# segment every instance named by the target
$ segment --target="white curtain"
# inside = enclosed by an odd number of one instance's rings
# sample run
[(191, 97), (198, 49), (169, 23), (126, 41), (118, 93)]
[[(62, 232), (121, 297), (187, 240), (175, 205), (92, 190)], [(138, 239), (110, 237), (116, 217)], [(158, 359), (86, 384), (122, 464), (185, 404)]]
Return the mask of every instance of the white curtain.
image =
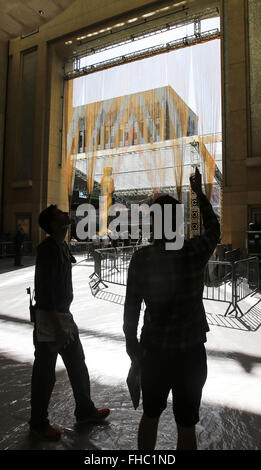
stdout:
[(209, 42), (184, 48), (108, 69), (74, 79), (70, 115), (68, 120), (67, 151), (69, 156), (75, 132), (79, 132), (81, 119), (85, 121), (85, 137), (84, 152), (77, 155), (77, 166), (86, 176), (88, 191), (92, 193), (95, 181), (100, 184), (104, 167), (111, 167), (115, 190), (128, 189), (150, 188), (152, 192), (157, 192), (167, 186), (175, 186), (177, 194), (181, 198), (181, 187), (188, 184), (191, 171), (191, 164), (195, 163), (199, 165), (204, 177), (204, 181), (211, 197), (211, 189), (215, 176), (216, 164), (221, 170), (221, 103), (220, 80), (220, 40), (214, 40)]

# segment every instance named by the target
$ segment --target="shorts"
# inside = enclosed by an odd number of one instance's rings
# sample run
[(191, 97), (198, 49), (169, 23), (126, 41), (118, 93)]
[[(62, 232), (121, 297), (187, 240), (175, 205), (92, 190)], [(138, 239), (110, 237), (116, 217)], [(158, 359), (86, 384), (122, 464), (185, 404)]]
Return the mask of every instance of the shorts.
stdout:
[(143, 401), (143, 406), (144, 414), (151, 418), (158, 418), (167, 406), (167, 400), (170, 390), (172, 390), (173, 402), (173, 411), (176, 423), (181, 426), (186, 427), (194, 426), (199, 420), (199, 411), (203, 387), (207, 377), (207, 365), (206, 352), (204, 342), (185, 350), (178, 350), (166, 353), (144, 350), (143, 356), (141, 362), (141, 386)]

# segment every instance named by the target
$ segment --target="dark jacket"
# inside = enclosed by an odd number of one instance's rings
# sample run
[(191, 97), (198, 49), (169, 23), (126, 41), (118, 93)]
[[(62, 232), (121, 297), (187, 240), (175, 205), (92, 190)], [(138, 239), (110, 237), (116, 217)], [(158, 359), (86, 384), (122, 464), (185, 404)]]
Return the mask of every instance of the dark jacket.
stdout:
[(14, 237), (14, 241), (15, 247), (20, 248), (21, 248), (25, 240), (25, 234), (23, 233), (19, 230), (18, 230), (15, 235)]
[(62, 312), (68, 312), (73, 298), (72, 276), (71, 267), (71, 255), (68, 246), (66, 242), (59, 244), (51, 237), (47, 237), (37, 248), (37, 252), (35, 274), (35, 292), (36, 308), (44, 310), (56, 310)]

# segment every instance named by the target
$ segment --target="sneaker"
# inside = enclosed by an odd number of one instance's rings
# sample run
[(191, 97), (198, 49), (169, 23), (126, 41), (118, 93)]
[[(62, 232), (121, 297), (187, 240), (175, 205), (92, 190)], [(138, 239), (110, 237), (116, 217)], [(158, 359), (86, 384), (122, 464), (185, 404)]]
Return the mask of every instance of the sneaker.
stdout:
[(109, 416), (110, 412), (110, 410), (106, 408), (104, 409), (95, 409), (93, 413), (92, 414), (82, 418), (77, 418), (77, 423), (81, 424), (82, 423), (97, 423), (101, 422)]
[(55, 441), (59, 440), (61, 436), (61, 432), (59, 430), (48, 424), (44, 428), (40, 429), (30, 427), (31, 432), (32, 432), (42, 439), (50, 441)]

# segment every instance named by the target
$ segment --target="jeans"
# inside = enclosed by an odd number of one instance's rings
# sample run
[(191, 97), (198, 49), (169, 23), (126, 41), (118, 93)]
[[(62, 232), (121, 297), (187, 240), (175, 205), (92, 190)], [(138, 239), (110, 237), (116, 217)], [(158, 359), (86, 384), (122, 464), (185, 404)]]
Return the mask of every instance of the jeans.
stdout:
[(71, 341), (68, 346), (59, 350), (55, 349), (56, 343), (52, 342), (38, 342), (36, 338), (36, 333), (34, 330), (35, 359), (33, 366), (31, 388), (31, 413), (30, 426), (36, 428), (40, 428), (49, 423), (48, 416), (48, 407), (49, 403), (56, 379), (55, 370), (58, 352), (62, 358), (67, 371), (74, 395), (76, 405), (74, 413), (77, 419), (83, 418), (91, 414), (96, 409), (90, 397), (90, 382), (88, 370), (85, 362), (85, 358), (77, 327), (75, 326), (74, 341)]

